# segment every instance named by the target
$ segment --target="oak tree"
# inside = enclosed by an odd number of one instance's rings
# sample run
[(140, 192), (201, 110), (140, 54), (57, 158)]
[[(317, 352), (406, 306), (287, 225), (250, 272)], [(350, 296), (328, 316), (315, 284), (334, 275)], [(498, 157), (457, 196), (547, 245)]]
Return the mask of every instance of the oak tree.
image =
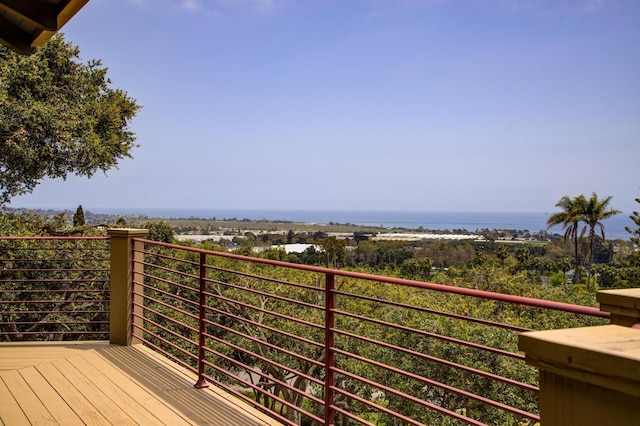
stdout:
[(140, 107), (125, 91), (111, 87), (111, 82), (107, 77), (107, 68), (103, 67), (100, 60), (90, 60), (84, 63), (80, 60), (78, 49), (58, 34), (42, 47), (34, 49), (31, 55), (23, 56), (0, 46), (0, 205), (6, 204), (15, 196), (31, 192), (45, 177), (65, 179), (69, 174), (91, 177), (98, 171), (106, 171), (117, 166), (119, 160), (131, 156), (130, 152), (135, 145), (135, 135), (127, 126)]

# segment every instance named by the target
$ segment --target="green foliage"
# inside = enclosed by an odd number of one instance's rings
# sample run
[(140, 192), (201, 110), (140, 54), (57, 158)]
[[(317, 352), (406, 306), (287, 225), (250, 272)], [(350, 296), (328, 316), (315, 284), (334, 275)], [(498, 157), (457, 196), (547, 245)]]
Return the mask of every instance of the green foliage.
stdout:
[(91, 176), (99, 170), (106, 171), (116, 166), (119, 160), (130, 156), (130, 151), (134, 147), (135, 135), (126, 128), (140, 106), (122, 90), (110, 88), (106, 68), (102, 67), (99, 60), (92, 60), (84, 64), (79, 61), (79, 49), (58, 35), (29, 56), (21, 56), (4, 47), (0, 47), (0, 205), (8, 203), (12, 197), (31, 192), (44, 177), (65, 178), (69, 174)]
[[(636, 226), (635, 230), (628, 226), (624, 229), (631, 235), (630, 239), (634, 246), (634, 250), (629, 257), (629, 259), (632, 265), (640, 267), (640, 213), (637, 211), (633, 211), (632, 215), (629, 216)], [(635, 201), (640, 204), (640, 198), (636, 198)]]
[(553, 287), (556, 287), (567, 284), (567, 278), (566, 274), (559, 272), (552, 274), (549, 280), (549, 285)]
[(66, 212), (60, 212), (53, 216), (36, 214), (32, 211), (20, 212), (14, 212), (10, 210), (2, 210), (0, 213), (0, 236), (66, 236), (73, 235), (96, 236), (101, 236), (106, 234), (105, 230), (101, 228), (88, 226), (78, 226), (73, 228), (69, 228), (69, 220)]
[(549, 227), (560, 224), (565, 230), (565, 241), (572, 240), (574, 245), (575, 275), (574, 280), (575, 284), (580, 282), (579, 265), (580, 264), (578, 248), (579, 234), (579, 224), (582, 221), (587, 202), (583, 194), (572, 199), (567, 196), (563, 196), (555, 205), (563, 210), (553, 214), (548, 218), (547, 223)]
[(407, 277), (412, 279), (423, 280), (427, 279), (431, 274), (432, 269), (433, 265), (433, 261), (428, 257), (423, 257), (418, 259), (414, 258), (408, 259), (403, 262), (401, 269), (403, 274)]
[(334, 236), (329, 237), (318, 240), (317, 243), (322, 249), (322, 256), (326, 261), (324, 266), (338, 268), (344, 264), (346, 245), (345, 240), (339, 240)]
[[(575, 283), (580, 282), (579, 253), (578, 248), (580, 243), (587, 234), (588, 237), (587, 256), (587, 281), (591, 283), (591, 264), (593, 263), (594, 243), (596, 240), (596, 232), (599, 230), (602, 240), (605, 241), (605, 228), (601, 221), (622, 212), (608, 207), (613, 197), (609, 195), (603, 199), (599, 199), (595, 191), (588, 200), (583, 194), (573, 198), (565, 196), (559, 200), (555, 207), (561, 207), (563, 211), (555, 213), (548, 218), (547, 223), (549, 227), (561, 224), (565, 230), (565, 240), (572, 239), (574, 244), (575, 274)], [(585, 223), (581, 230), (580, 223)]]
[[(109, 246), (107, 240), (39, 240), (7, 239), (0, 241), (0, 291), (0, 312), (0, 330), (3, 340), (69, 340), (106, 338), (108, 331)], [(19, 214), (5, 211), (0, 214), (0, 236), (38, 236), (68, 233), (68, 220), (63, 212), (52, 218), (29, 212)], [(87, 227), (73, 229), (87, 236), (104, 236), (104, 230)], [(102, 332), (102, 334), (82, 334), (86, 332)], [(52, 289), (57, 293), (45, 293)]]
[(172, 227), (167, 222), (163, 221), (151, 221), (144, 224), (143, 223), (143, 227), (149, 230), (147, 237), (147, 239), (167, 243), (172, 243), (174, 235)]
[(81, 205), (79, 205), (74, 215), (73, 216), (73, 226), (75, 227), (84, 226), (86, 223), (83, 209)]

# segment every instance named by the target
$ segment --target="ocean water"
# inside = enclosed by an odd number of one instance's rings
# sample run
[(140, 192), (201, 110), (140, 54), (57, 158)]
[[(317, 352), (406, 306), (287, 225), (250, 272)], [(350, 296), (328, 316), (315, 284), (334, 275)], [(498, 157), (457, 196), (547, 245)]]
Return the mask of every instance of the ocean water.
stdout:
[[(534, 232), (547, 229), (546, 221), (550, 213), (538, 212), (464, 212), (418, 211), (314, 210), (272, 210), (250, 209), (195, 209), (153, 208), (128, 208), (124, 209), (88, 208), (92, 212), (98, 213), (122, 215), (146, 216), (150, 218), (200, 218), (270, 220), (317, 223), (335, 223), (417, 229), (421, 227), (427, 230), (464, 230), (473, 231), (484, 229), (513, 229)], [(626, 213), (611, 217), (603, 222), (607, 239), (629, 239), (630, 234), (625, 231), (625, 226), (636, 227)], [(548, 230), (553, 233), (563, 234), (561, 227), (557, 226)]]

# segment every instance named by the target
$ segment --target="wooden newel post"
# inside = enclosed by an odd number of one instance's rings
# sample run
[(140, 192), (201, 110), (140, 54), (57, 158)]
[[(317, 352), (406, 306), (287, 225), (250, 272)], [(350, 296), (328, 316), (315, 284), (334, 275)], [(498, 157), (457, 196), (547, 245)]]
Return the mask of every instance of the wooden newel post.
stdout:
[[(632, 288), (630, 289), (606, 290), (602, 290), (597, 293), (597, 300), (600, 304), (600, 310), (611, 313), (610, 323), (627, 327), (632, 327), (637, 324), (640, 324), (640, 288)], [(634, 328), (640, 327), (639, 325)]]
[(597, 296), (601, 311), (611, 312), (611, 325), (521, 333), (519, 337), (519, 349), (526, 353), (526, 362), (538, 368), (540, 376), (540, 406), (541, 424), (545, 426), (632, 425), (640, 424), (640, 328), (640, 289), (602, 290)]
[[(108, 230), (111, 244), (110, 289), (110, 344), (129, 345), (135, 342), (132, 337), (134, 274), (142, 272), (142, 265), (138, 263), (134, 268), (134, 255), (142, 259), (142, 253), (134, 253), (134, 244), (142, 246), (142, 243), (133, 243), (132, 238), (145, 238), (149, 231), (145, 229), (116, 228)], [(142, 282), (141, 276), (134, 281)], [(142, 311), (137, 306), (136, 311)], [(142, 293), (141, 288), (137, 291)], [(142, 304), (141, 300), (137, 302)]]
[(570, 329), (530, 332), (520, 334), (519, 349), (526, 353), (526, 362), (538, 368), (540, 376), (540, 407), (541, 425), (547, 426), (637, 425), (640, 419), (640, 330), (616, 325), (599, 326)]

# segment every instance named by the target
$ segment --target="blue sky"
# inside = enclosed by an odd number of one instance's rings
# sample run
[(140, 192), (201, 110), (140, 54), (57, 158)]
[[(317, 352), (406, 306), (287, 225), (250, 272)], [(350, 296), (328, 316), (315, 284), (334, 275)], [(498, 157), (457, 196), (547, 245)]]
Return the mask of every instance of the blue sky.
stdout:
[(80, 47), (82, 59), (101, 58), (115, 87), (123, 88), (144, 107), (130, 125), (140, 146), (114, 170), (92, 177), (43, 182), (32, 194), (13, 199), (13, 207), (141, 207), (475, 211), (554, 211), (556, 201), (564, 195), (613, 195), (613, 206), (627, 213), (640, 208), (634, 199), (640, 196), (640, 2), (636, 0), (521, 0), (91, 0), (63, 29), (67, 39)]

